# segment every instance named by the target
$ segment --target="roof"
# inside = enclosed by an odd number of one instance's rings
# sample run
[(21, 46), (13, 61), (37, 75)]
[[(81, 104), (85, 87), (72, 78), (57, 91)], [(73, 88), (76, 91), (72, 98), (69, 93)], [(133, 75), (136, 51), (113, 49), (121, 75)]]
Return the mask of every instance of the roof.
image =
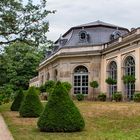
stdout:
[[(72, 27), (65, 33), (61, 36), (64, 37), (68, 34), (75, 29), (89, 28), (96, 27), (105, 27), (115, 29), (123, 30), (128, 32), (130, 31), (126, 28), (112, 24), (108, 23), (98, 20), (97, 21), (88, 23), (86, 24), (84, 24)], [(54, 42), (56, 43), (59, 41), (57, 40)]]
[(80, 27), (84, 27), (95, 26), (101, 26), (99, 25), (105, 26), (118, 28), (122, 28), (127, 29), (123, 27), (122, 27), (112, 24), (108, 23), (98, 20), (97, 21), (88, 23), (86, 24), (79, 25), (72, 28)]

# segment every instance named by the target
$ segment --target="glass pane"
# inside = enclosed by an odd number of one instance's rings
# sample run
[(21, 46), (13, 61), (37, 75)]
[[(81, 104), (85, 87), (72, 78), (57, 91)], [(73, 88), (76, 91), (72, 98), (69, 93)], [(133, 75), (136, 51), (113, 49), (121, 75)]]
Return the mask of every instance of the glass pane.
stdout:
[(88, 73), (88, 71), (86, 67), (82, 66), (79, 66), (75, 68), (74, 73), (80, 73), (78, 74), (83, 73)]
[(74, 72), (75, 72), (74, 75), (74, 94), (80, 93), (84, 94), (88, 94), (88, 73), (87, 75), (88, 71), (87, 68), (83, 66), (80, 66), (76, 68)]

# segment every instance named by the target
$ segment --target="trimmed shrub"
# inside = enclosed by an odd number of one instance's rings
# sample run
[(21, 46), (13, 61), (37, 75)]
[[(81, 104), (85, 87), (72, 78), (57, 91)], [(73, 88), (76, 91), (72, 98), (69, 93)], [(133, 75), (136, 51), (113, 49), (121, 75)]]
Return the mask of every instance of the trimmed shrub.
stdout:
[(51, 93), (53, 90), (56, 83), (54, 82), (56, 81), (50, 80), (48, 81), (46, 81), (45, 84), (40, 86), (39, 89), (41, 93), (48, 92), (46, 93)]
[(24, 99), (21, 105), (19, 112), (21, 117), (39, 117), (41, 113), (43, 110), (43, 106), (40, 100), (36, 89), (34, 88), (36, 87), (30, 87), (27, 92), (27, 94)]
[(77, 94), (76, 97), (77, 100), (80, 101), (84, 100), (84, 95), (82, 94)]
[(45, 85), (44, 85), (47, 93), (52, 93), (55, 86), (56, 82), (52, 80), (50, 80), (46, 82)]
[(124, 75), (122, 78), (122, 79), (125, 85), (126, 84), (131, 83), (135, 83), (136, 79), (134, 75)]
[(133, 100), (136, 102), (140, 102), (140, 92), (135, 92), (133, 96)]
[(57, 82), (53, 91), (49, 98), (48, 103), (47, 103), (45, 108), (38, 121), (37, 124), (40, 130), (40, 131), (51, 132), (70, 132), (81, 131), (84, 127), (85, 125), (84, 120), (80, 113), (78, 109), (73, 102), (69, 95), (67, 91), (63, 86), (61, 82)]
[(46, 92), (46, 90), (45, 85), (41, 85), (39, 88), (39, 89), (41, 93)]
[(112, 99), (116, 101), (116, 102), (120, 102), (122, 100), (122, 96), (121, 92), (117, 92), (112, 95)]
[(105, 80), (108, 85), (112, 85), (117, 84), (117, 81), (116, 80), (111, 78), (112, 77), (109, 77)]
[(92, 81), (91, 83), (90, 81), (90, 86), (94, 88), (98, 88), (99, 87), (99, 83), (96, 81)]
[(98, 96), (98, 100), (101, 101), (106, 101), (106, 94), (102, 93), (101, 92)]
[(65, 88), (66, 88), (69, 93), (72, 87), (72, 85), (68, 82), (64, 82), (62, 83)]
[(17, 90), (17, 94), (11, 106), (11, 111), (19, 111), (19, 109), (24, 98), (24, 94), (21, 88), (18, 92)]

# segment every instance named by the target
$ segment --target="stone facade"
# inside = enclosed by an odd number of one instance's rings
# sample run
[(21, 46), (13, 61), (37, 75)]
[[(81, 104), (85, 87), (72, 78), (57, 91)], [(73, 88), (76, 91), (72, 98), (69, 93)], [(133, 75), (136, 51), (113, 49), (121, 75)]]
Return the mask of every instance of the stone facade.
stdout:
[[(45, 60), (41, 62), (38, 68), (38, 77), (34, 79), (30, 80), (30, 86), (35, 85), (33, 86), (44, 84), (48, 80), (55, 80), (66, 81), (70, 82), (73, 86), (71, 90), (71, 95), (75, 95), (79, 92), (83, 93), (89, 100), (93, 97), (97, 97), (100, 92), (106, 93), (108, 97), (112, 96), (113, 92), (122, 92), (124, 99), (127, 98), (131, 99), (132, 94), (136, 91), (140, 91), (140, 33), (140, 29), (138, 28), (130, 32), (126, 28), (120, 27), (102, 22), (98, 21), (90, 24), (86, 24), (79, 26), (73, 27), (68, 31), (60, 38), (55, 42), (55, 48), (52, 53), (47, 56)], [(134, 73), (136, 80), (135, 85), (127, 85), (123, 82), (122, 78), (125, 74), (131, 75)], [(105, 82), (108, 77), (116, 78), (117, 83), (111, 87)], [(93, 88), (90, 87), (90, 81), (98, 81), (100, 87), (95, 90), (93, 94)], [(125, 65), (125, 62), (128, 63), (127, 58), (128, 58), (133, 62), (134, 60), (134, 67), (133, 64), (130, 67)], [(111, 66), (113, 61), (117, 69), (113, 69)], [(77, 41), (79, 37), (79, 42)]]
[(135, 85), (135, 91), (140, 91), (140, 54), (140, 30), (139, 28), (137, 29), (123, 37), (121, 37), (116, 41), (112, 43), (107, 45), (107, 46), (102, 52), (101, 72), (102, 77), (103, 75), (101, 82), (101, 91), (108, 93), (108, 85), (104, 82), (106, 78), (107, 76), (108, 78), (107, 71), (107, 66), (113, 61), (115, 61), (117, 65), (117, 91), (119, 91), (123, 93), (124, 97), (124, 99), (127, 98), (127, 92), (125, 92), (125, 83), (124, 85), (122, 78), (124, 74), (125, 76), (125, 60), (129, 57), (131, 56), (134, 59), (135, 63), (135, 76), (136, 80)]
[(31, 79), (30, 78), (29, 84), (30, 82), (30, 86), (31, 86), (39, 87), (40, 86), (39, 81), (39, 79), (37, 75), (36, 77), (35, 77)]

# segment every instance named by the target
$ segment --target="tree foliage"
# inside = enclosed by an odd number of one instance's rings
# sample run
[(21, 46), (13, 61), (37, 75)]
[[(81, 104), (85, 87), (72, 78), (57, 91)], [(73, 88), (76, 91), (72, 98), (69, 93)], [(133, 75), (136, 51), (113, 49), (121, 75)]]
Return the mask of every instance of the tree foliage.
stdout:
[(53, 91), (50, 95), (48, 102), (46, 105), (46, 106), (38, 121), (38, 126), (41, 131), (54, 132), (69, 132), (80, 131), (84, 128), (85, 124), (83, 119), (78, 109), (70, 98), (68, 92), (64, 87), (61, 82), (57, 82)]
[(13, 44), (4, 48), (4, 53), (0, 54), (0, 87), (1, 87), (8, 84), (13, 86), (14, 90), (20, 89), (18, 88), (21, 87), (24, 89), (28, 89), (29, 79), (37, 75), (37, 71), (36, 69), (38, 65), (42, 58), (42, 52), (36, 48), (23, 43), (13, 43)]
[(112, 85), (117, 84), (117, 80), (115, 79), (110, 78), (112, 77), (108, 77), (105, 81), (108, 85)]
[(37, 45), (46, 43), (47, 41), (46, 33), (48, 32), (48, 21), (46, 18), (50, 13), (54, 13), (56, 11), (52, 11), (46, 10), (46, 0), (41, 0), (36, 3), (38, 4), (34, 4), (32, 0), (28, 0), (27, 3), (23, 3), (23, 1), (21, 0), (1, 0), (0, 3), (0, 36), (1, 40), (0, 41), (0, 45), (7, 44), (18, 41), (26, 43), (30, 45)]
[(125, 75), (122, 77), (124, 84), (132, 83), (135, 83), (136, 79), (134, 75)]
[(13, 88), (13, 86), (8, 84), (5, 85), (0, 87), (0, 102), (3, 103), (7, 103), (11, 101), (12, 99), (13, 101), (14, 93), (14, 92), (12, 88)]
[(91, 83), (90, 81), (90, 86), (94, 88), (98, 88), (99, 87), (99, 83), (96, 81), (92, 81)]

